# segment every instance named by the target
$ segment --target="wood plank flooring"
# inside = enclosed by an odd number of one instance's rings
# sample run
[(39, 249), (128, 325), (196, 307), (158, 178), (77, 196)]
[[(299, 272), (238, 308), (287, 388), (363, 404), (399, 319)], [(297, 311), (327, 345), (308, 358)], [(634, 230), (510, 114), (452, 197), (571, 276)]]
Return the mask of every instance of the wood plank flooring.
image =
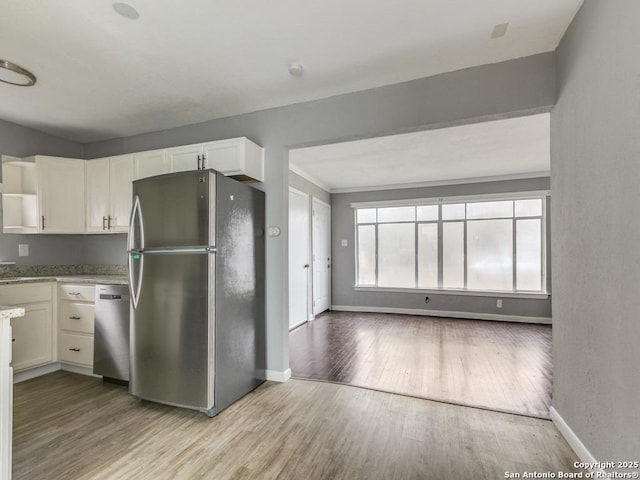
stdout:
[(282, 384), (268, 382), (212, 419), (193, 411), (138, 401), (128, 395), (123, 387), (107, 384), (98, 379), (65, 372), (57, 372), (15, 385), (14, 455), (13, 472), (15, 480), (72, 480), (255, 479), (384, 479), (493, 480), (505, 477), (505, 472), (571, 472), (577, 458), (550, 421), (486, 411), (329, 383), (292, 380)]
[(290, 332), (290, 364), (293, 377), (335, 382), (452, 403), (543, 418), (548, 418), (552, 392), (551, 327), (544, 325), (453, 319), (406, 315), (340, 312), (328, 312)]

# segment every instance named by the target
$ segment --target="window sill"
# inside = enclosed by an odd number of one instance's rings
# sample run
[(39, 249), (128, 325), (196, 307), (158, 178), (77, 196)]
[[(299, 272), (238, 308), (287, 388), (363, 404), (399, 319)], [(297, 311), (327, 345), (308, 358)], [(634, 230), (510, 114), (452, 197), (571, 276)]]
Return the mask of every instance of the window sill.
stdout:
[(545, 292), (524, 292), (502, 291), (477, 291), (467, 290), (445, 289), (431, 289), (409, 288), (381, 287), (369, 286), (354, 286), (354, 291), (363, 292), (383, 292), (429, 294), (456, 295), (465, 296), (488, 297), (511, 298), (536, 299), (548, 299), (552, 294)]

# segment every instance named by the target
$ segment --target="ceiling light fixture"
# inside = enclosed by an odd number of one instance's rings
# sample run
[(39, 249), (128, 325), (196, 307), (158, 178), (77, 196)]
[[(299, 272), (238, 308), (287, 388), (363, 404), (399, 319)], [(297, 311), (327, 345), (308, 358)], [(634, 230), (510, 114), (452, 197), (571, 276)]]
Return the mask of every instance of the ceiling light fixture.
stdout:
[(288, 66), (288, 70), (290, 75), (296, 77), (301, 77), (303, 74), (303, 67), (301, 64), (297, 63), (293, 63)]
[(504, 36), (506, 33), (509, 23), (501, 23), (503, 24), (498, 24), (494, 26), (490, 38), (493, 39), (499, 38)]
[(119, 2), (115, 2), (113, 5), (114, 10), (120, 15), (125, 18), (129, 19), (134, 20), (138, 19), (140, 15), (136, 9), (130, 5), (126, 3)]
[(37, 80), (34, 74), (27, 70), (11, 62), (0, 59), (0, 82), (18, 86), (33, 86)]

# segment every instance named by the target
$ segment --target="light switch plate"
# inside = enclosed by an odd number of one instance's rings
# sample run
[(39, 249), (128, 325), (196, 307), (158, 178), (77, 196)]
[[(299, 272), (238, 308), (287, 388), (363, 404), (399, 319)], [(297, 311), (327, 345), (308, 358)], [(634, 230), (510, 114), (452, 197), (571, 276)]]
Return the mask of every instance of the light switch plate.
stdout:
[(341, 246), (344, 247), (348, 246), (348, 240), (344, 239), (342, 239), (341, 242)]
[(19, 256), (23, 257), (24, 256), (29, 256), (29, 245), (27, 244), (19, 244)]

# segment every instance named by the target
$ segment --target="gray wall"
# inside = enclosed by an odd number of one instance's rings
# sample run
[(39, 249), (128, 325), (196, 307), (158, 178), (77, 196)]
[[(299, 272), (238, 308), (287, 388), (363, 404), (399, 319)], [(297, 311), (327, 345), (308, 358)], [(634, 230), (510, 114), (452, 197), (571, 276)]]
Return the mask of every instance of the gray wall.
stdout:
[[(14, 261), (19, 265), (54, 265), (83, 264), (85, 239), (80, 235), (3, 235), (0, 228), (0, 261)], [(22, 157), (36, 154), (84, 158), (84, 149), (81, 144), (65, 140), (45, 134), (41, 132), (0, 120), (0, 154), (18, 157)], [(30, 253), (29, 257), (18, 257), (18, 244), (28, 244)]]
[(289, 186), (294, 188), (316, 198), (321, 200), (328, 204), (331, 202), (331, 194), (317, 185), (304, 178), (292, 171), (289, 171)]
[[(503, 308), (497, 309), (495, 297), (428, 293), (429, 303), (425, 304), (425, 293), (365, 292), (354, 290), (355, 278), (355, 231), (353, 209), (349, 206), (353, 202), (378, 201), (478, 194), (546, 190), (550, 188), (549, 177), (532, 179), (405, 189), (332, 194), (332, 304), (340, 306), (354, 306), (423, 309), (441, 311), (493, 314), (551, 318), (551, 299), (537, 299), (503, 298)], [(348, 240), (348, 247), (341, 246), (342, 239)]]
[(638, 371), (640, 364), (640, 293), (640, 214), (640, 30), (638, 26), (640, 3), (636, 0), (586, 0), (557, 50), (558, 102), (551, 115), (552, 170), (551, 177), (553, 198), (552, 211), (553, 282), (554, 290), (553, 314), (554, 376), (553, 406), (596, 458), (601, 461), (640, 459), (640, 375)]

